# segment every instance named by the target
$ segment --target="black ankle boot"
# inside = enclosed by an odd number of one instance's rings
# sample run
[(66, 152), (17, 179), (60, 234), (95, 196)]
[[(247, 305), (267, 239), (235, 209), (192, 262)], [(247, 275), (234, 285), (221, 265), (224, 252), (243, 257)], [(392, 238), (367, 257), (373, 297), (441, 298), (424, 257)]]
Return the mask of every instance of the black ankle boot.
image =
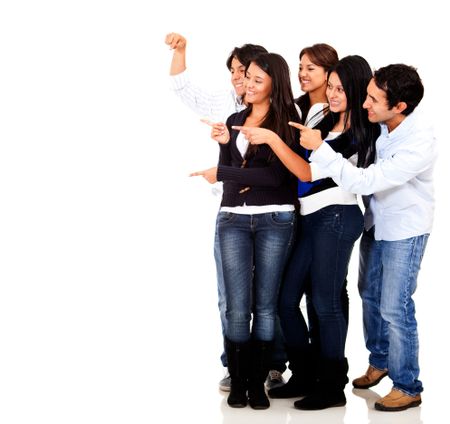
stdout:
[(299, 400), (294, 403), (294, 408), (302, 410), (319, 410), (326, 409), (332, 407), (338, 407), (346, 405), (346, 398), (343, 390), (321, 390), (320, 392), (316, 392)]
[(303, 410), (319, 410), (334, 407), (345, 406), (346, 402), (344, 391), (345, 386), (348, 381), (347, 375), (348, 369), (347, 359), (339, 360), (324, 360), (320, 361), (319, 375), (316, 388), (312, 394), (294, 403), (295, 408)]
[(254, 409), (266, 409), (270, 407), (270, 402), (266, 394), (264, 385), (269, 369), (269, 365), (271, 358), (273, 343), (255, 340), (253, 340), (251, 344), (250, 364), (250, 372), (248, 386), (248, 392), (249, 404)]
[(269, 397), (275, 399), (281, 399), (296, 398), (305, 396), (311, 393), (310, 387), (304, 385), (304, 382), (302, 378), (294, 374), (290, 378), (287, 383), (282, 386), (269, 390), (268, 393)]
[(315, 385), (315, 366), (309, 346), (306, 348), (295, 348), (286, 346), (286, 350), (289, 362), (289, 368), (293, 374), (285, 385), (269, 390), (268, 394), (270, 398), (292, 398), (305, 396), (312, 393)]
[(225, 349), (227, 357), (228, 368), (231, 379), (231, 386), (230, 393), (227, 399), (227, 402), (230, 407), (239, 408), (247, 406), (248, 399), (247, 398), (247, 385), (249, 361), (249, 355), (250, 343), (235, 343), (226, 338), (225, 339)]

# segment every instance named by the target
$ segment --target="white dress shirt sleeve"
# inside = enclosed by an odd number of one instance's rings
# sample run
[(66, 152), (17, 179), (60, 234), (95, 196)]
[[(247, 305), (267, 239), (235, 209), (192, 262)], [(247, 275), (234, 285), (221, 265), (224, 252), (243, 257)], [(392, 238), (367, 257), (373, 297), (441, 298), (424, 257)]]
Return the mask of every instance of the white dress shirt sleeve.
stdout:
[(189, 73), (185, 70), (179, 74), (170, 76), (171, 85), (174, 92), (182, 101), (186, 105), (197, 114), (203, 117), (208, 118), (214, 121), (223, 121), (230, 115), (236, 111), (236, 100), (231, 90), (208, 91), (196, 85), (190, 80)]

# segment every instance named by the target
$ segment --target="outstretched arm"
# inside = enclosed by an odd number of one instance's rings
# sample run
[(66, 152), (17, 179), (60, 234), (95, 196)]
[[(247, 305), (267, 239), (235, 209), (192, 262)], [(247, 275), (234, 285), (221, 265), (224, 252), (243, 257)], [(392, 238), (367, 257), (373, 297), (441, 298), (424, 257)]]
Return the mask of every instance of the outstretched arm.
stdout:
[(414, 140), (409, 143), (399, 147), (395, 153), (388, 157), (378, 159), (376, 163), (366, 168), (357, 168), (335, 151), (326, 143), (319, 146), (316, 151), (311, 154), (311, 166), (313, 175), (319, 172), (321, 176), (326, 176), (330, 177), (347, 191), (358, 194), (367, 195), (386, 190), (404, 184), (408, 181), (431, 168), (437, 156), (436, 142), (432, 133), (427, 131), (413, 133)]
[(221, 144), (226, 144), (228, 143), (230, 139), (230, 135), (227, 126), (223, 123), (219, 122), (215, 123), (207, 119), (203, 118), (199, 120), (211, 127), (211, 138)]
[(311, 173), (310, 164), (293, 151), (277, 134), (270, 130), (257, 127), (233, 126), (232, 128), (242, 132), (251, 144), (268, 144), (269, 146), (283, 164), (289, 170), (302, 181), (306, 182), (311, 181)]
[(217, 182), (217, 167), (213, 167), (208, 169), (191, 173), (189, 176), (201, 176), (207, 181), (211, 184), (213, 184)]

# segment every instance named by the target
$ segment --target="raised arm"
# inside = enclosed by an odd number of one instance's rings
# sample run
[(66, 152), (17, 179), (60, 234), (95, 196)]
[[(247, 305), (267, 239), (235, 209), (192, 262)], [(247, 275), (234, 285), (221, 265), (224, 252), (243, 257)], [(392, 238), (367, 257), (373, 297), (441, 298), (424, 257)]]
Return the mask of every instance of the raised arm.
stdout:
[(186, 105), (197, 114), (203, 117), (207, 117), (215, 121), (224, 120), (236, 109), (235, 100), (231, 89), (210, 90), (206, 89), (191, 81), (186, 65), (186, 46), (187, 42), (185, 38), (179, 34), (175, 33), (170, 33), (166, 35), (165, 42), (173, 51), (172, 60), (170, 70), (170, 83), (174, 92), (181, 100)]
[(177, 75), (181, 73), (186, 70), (186, 39), (182, 35), (175, 33), (170, 33), (166, 35), (165, 42), (170, 48), (173, 52), (172, 60), (170, 70), (170, 75)]

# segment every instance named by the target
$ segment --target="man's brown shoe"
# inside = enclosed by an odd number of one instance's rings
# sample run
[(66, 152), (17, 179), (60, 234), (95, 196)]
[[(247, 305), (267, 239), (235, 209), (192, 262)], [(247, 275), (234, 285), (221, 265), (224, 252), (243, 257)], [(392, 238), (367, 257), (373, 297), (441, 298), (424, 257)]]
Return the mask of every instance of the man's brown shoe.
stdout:
[(386, 396), (382, 398), (375, 403), (375, 409), (382, 411), (402, 411), (412, 407), (418, 407), (421, 403), (421, 397), (419, 393), (415, 396), (411, 396), (397, 389), (393, 388), (390, 393)]
[(354, 379), (352, 383), (355, 388), (362, 389), (367, 389), (378, 384), (384, 377), (388, 375), (387, 370), (381, 370), (377, 369), (370, 365), (364, 375), (356, 379)]

